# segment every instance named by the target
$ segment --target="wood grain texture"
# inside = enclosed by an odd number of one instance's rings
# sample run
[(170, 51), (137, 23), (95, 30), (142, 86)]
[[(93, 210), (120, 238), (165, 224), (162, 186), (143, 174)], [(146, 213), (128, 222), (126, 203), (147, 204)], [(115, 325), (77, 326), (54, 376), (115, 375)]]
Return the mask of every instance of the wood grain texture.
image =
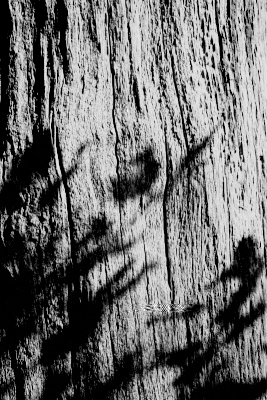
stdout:
[(0, 258), (0, 396), (2, 400), (102, 399), (266, 399), (266, 215), (266, 107), (267, 103), (266, 56), (267, 8), (263, 1), (219, 0), (180, 1), (102, 0), (3, 0), (1, 20), (1, 69)]

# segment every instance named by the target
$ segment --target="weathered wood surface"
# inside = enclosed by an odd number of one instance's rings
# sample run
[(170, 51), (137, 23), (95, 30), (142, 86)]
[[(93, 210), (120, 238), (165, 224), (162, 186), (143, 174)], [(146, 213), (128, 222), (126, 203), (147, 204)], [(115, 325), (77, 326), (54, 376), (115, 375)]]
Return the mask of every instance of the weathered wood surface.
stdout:
[(267, 6), (264, 1), (240, 0), (158, 1), (3, 0), (1, 6), (1, 220), (0, 320), (1, 336), (0, 398), (4, 400), (71, 399), (266, 399), (266, 275), (265, 271), (266, 221), (266, 57)]

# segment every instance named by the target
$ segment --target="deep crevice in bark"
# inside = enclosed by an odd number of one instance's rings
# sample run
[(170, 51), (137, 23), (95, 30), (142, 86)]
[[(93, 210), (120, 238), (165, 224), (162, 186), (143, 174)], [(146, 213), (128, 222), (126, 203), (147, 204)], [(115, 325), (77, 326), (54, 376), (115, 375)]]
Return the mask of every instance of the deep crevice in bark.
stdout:
[(163, 217), (164, 235), (165, 255), (166, 259), (166, 263), (168, 282), (169, 287), (170, 291), (170, 296), (171, 304), (173, 304), (175, 299), (175, 291), (173, 279), (172, 275), (172, 271), (170, 257), (169, 253), (168, 232), (168, 212), (167, 205), (168, 199), (169, 181), (169, 177), (171, 172), (169, 166), (169, 155), (167, 137), (167, 129), (165, 125), (164, 129), (165, 143), (166, 168), (166, 179), (163, 197)]
[[(112, 89), (112, 119), (116, 137), (115, 148), (115, 154), (117, 165), (116, 164), (117, 186), (118, 195), (119, 217), (120, 218), (119, 225), (121, 242), (121, 246), (123, 257), (124, 267), (126, 270), (126, 259), (123, 241), (122, 220), (121, 190), (120, 171), (119, 173), (120, 163), (118, 149), (120, 142), (119, 134), (118, 132), (115, 113), (116, 101), (115, 92), (116, 94), (115, 79), (115, 73), (114, 62), (112, 59), (113, 56), (111, 34), (110, 17), (111, 19), (111, 7), (108, 0), (107, 3), (107, 16), (108, 38), (109, 60), (111, 77)], [(116, 358), (114, 351), (114, 346), (112, 346), (112, 352), (114, 372), (116, 374), (118, 368)], [(118, 320), (115, 322), (118, 323)], [(119, 314), (119, 308), (118, 311)]]
[(17, 360), (17, 353), (16, 349), (12, 349), (10, 353), (11, 362), (11, 366), (13, 370), (15, 379), (16, 396), (16, 400), (27, 400), (25, 396), (25, 378), (23, 372), (19, 366), (19, 364)]
[(175, 90), (177, 101), (178, 99), (178, 104), (181, 118), (183, 134), (184, 136), (185, 144), (187, 152), (187, 156), (191, 155), (190, 154), (190, 148), (189, 143), (184, 115), (182, 107), (180, 95), (176, 79), (175, 75), (176, 75), (175, 71), (175, 67), (173, 53), (171, 56), (171, 60), (172, 74)]
[(226, 95), (228, 94), (227, 81), (225, 67), (224, 59), (223, 44), (222, 34), (220, 32), (219, 13), (219, 11), (218, 0), (215, 0), (215, 22), (218, 38), (219, 47), (220, 59), (220, 67), (223, 84)]
[[(76, 270), (77, 266), (76, 248), (76, 244), (74, 232), (74, 222), (72, 216), (72, 211), (71, 198), (67, 180), (67, 176), (64, 165), (63, 158), (60, 146), (57, 128), (53, 123), (54, 137), (58, 161), (60, 169), (62, 182), (64, 189), (67, 209), (69, 233), (70, 241), (70, 249), (71, 265), (67, 266), (70, 270), (70, 273), (68, 289), (68, 308), (70, 335), (73, 335), (77, 327), (76, 321), (78, 317), (78, 313), (80, 302), (81, 293), (80, 286), (80, 277)], [(73, 379), (74, 395), (78, 397), (79, 389), (77, 382), (79, 382), (80, 378), (77, 374), (76, 353), (75, 349), (71, 349), (72, 378)]]
[[(146, 279), (146, 283), (147, 281), (146, 287), (148, 299), (149, 304), (151, 304), (151, 299), (150, 299), (148, 287), (149, 287), (148, 268), (147, 261), (147, 257), (145, 243), (144, 234), (143, 236), (144, 251), (145, 257), (145, 263)], [(152, 318), (152, 323), (153, 335), (155, 354), (155, 366), (158, 373), (158, 366), (159, 368), (158, 361), (158, 352), (156, 342), (156, 334), (154, 320), (153, 315)]]
[(59, 42), (59, 46), (60, 54), (62, 58), (62, 64), (65, 78), (67, 83), (69, 83), (71, 77), (70, 60), (69, 50), (67, 44), (67, 39), (66, 37), (68, 29), (68, 9), (66, 5), (65, 0), (57, 0), (55, 7), (55, 30), (60, 34)]
[(112, 53), (113, 55), (112, 47), (111, 32), (110, 21), (109, 8), (110, 6), (108, 1), (107, 4), (107, 15), (108, 15), (107, 19), (108, 33), (109, 51), (109, 55), (110, 69), (112, 81), (112, 119), (116, 137), (115, 150), (115, 155), (117, 164), (116, 169), (117, 178), (118, 186), (118, 200), (120, 220), (120, 232), (122, 249), (124, 261), (124, 267), (126, 267), (126, 260), (124, 247), (123, 243), (122, 220), (122, 213), (121, 196), (122, 198), (121, 189), (121, 181), (119, 169), (120, 169), (120, 164), (118, 148), (120, 143), (119, 133), (118, 132), (115, 113), (116, 103), (115, 73), (114, 62), (112, 59)]

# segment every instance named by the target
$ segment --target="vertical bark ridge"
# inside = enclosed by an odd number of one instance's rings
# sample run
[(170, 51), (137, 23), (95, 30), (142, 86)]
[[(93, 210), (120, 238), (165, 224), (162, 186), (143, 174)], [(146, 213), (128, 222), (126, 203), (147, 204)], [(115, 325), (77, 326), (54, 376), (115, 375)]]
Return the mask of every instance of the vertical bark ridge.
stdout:
[(0, 97), (0, 126), (1, 130), (0, 137), (0, 156), (2, 157), (7, 148), (7, 144), (10, 143), (12, 155), (15, 155), (15, 151), (13, 141), (8, 128), (8, 121), (9, 113), (12, 101), (12, 92), (15, 87), (12, 87), (14, 76), (14, 66), (12, 58), (12, 43), (14, 24), (9, 0), (3, 0), (3, 3), (1, 7), (0, 28), (1, 37), (0, 50), (0, 72), (1, 76), (0, 89), (1, 90)]

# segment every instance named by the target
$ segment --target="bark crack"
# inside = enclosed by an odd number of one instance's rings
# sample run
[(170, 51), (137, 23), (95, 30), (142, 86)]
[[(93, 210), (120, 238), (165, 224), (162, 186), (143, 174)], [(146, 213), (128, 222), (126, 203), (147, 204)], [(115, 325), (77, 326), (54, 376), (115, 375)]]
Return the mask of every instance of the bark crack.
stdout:
[(147, 258), (145, 242), (144, 234), (142, 235), (144, 250), (145, 265), (146, 277), (146, 288), (148, 300), (149, 304), (151, 301), (149, 294), (149, 282), (148, 273), (147, 262)]
[(181, 117), (181, 120), (183, 132), (185, 143), (186, 148), (187, 152), (187, 156), (191, 155), (190, 154), (190, 148), (189, 143), (184, 116), (182, 108), (181, 99), (178, 87), (177, 82), (175, 78), (175, 72), (174, 59), (172, 54), (171, 57), (171, 61), (172, 73), (175, 90), (176, 95), (178, 102), (179, 109)]
[(170, 289), (170, 296), (171, 304), (172, 302), (173, 304), (175, 295), (173, 278), (171, 269), (171, 265), (169, 253), (168, 232), (168, 217), (167, 202), (168, 198), (169, 178), (169, 164), (168, 153), (167, 130), (165, 126), (164, 129), (165, 144), (166, 164), (166, 180), (163, 197), (163, 215), (164, 237), (165, 253), (166, 261), (167, 273), (169, 289)]
[[(171, 53), (171, 65), (175, 91), (178, 102), (179, 112), (180, 110), (181, 121), (185, 145), (187, 153), (183, 160), (187, 161), (185, 165), (187, 168), (187, 211), (189, 214), (190, 200), (190, 177), (191, 173), (190, 158), (191, 153), (188, 136), (186, 126), (182, 105), (180, 94), (175, 76), (175, 68), (173, 55)], [(189, 350), (190, 349), (192, 345), (192, 336), (189, 321), (187, 316), (185, 320), (186, 330), (186, 334), (188, 346)], [(189, 362), (190, 364), (190, 359)]]
[(219, 11), (218, 1), (216, 0), (215, 1), (215, 20), (216, 28), (218, 36), (219, 49), (220, 57), (221, 72), (223, 83), (224, 89), (227, 95), (227, 82), (226, 78), (225, 71), (223, 56), (223, 45), (222, 36), (220, 32), (219, 15), (218, 17)]
[[(148, 268), (147, 255), (145, 239), (144, 232), (143, 232), (142, 236), (144, 252), (144, 256), (146, 280), (146, 289), (147, 293), (148, 303), (151, 304), (151, 299), (149, 293), (149, 285)], [(159, 370), (158, 357), (158, 353), (156, 343), (156, 333), (154, 320), (153, 313), (152, 316), (152, 324), (153, 336), (155, 355), (155, 366), (158, 374)], [(141, 211), (142, 215), (144, 215), (145, 221), (146, 223), (146, 217), (144, 213), (144, 205), (143, 196), (141, 193)], [(143, 385), (143, 389), (143, 390), (145, 394), (145, 389), (144, 385)], [(143, 361), (142, 353), (141, 351), (141, 356)], [(142, 385), (143, 383), (143, 381), (142, 380)]]
[(25, 380), (23, 372), (19, 366), (19, 364), (17, 358), (17, 351), (15, 348), (11, 350), (10, 354), (11, 362), (11, 366), (14, 372), (16, 395), (16, 400), (26, 400), (25, 393)]
[[(164, 128), (164, 137), (165, 145), (166, 167), (166, 179), (164, 191), (163, 196), (163, 219), (164, 241), (165, 253), (167, 273), (167, 279), (170, 292), (170, 300), (173, 304), (175, 295), (173, 278), (171, 269), (171, 265), (169, 253), (168, 232), (168, 217), (167, 202), (168, 198), (169, 178), (170, 167), (168, 153), (169, 153), (167, 135), (167, 130), (165, 125)], [(160, 16), (162, 36), (162, 48), (164, 48), (165, 41), (164, 38), (164, 24), (163, 17), (165, 17), (165, 7), (161, 5), (160, 8)], [(163, 95), (166, 99), (165, 93), (163, 89)]]
[(68, 186), (67, 179), (67, 175), (64, 166), (63, 162), (63, 158), (60, 146), (58, 134), (57, 129), (58, 128), (54, 127), (54, 137), (56, 149), (56, 156), (58, 160), (58, 165), (59, 165), (62, 182), (65, 194), (66, 200), (68, 219), (68, 221), (70, 240), (71, 259), (73, 267), (76, 263), (75, 244), (74, 231), (74, 223), (72, 217), (72, 211), (70, 193)]
[[(115, 109), (116, 98), (115, 93), (115, 75), (114, 60), (112, 60), (112, 52), (111, 37), (110, 30), (111, 32), (110, 23), (109, 9), (108, 11), (107, 23), (108, 25), (108, 31), (109, 53), (109, 57), (110, 67), (112, 82), (112, 119), (116, 137), (115, 150), (116, 164), (117, 162), (116, 169), (117, 178), (118, 186), (118, 203), (119, 207), (120, 225), (120, 231), (122, 251), (124, 260), (124, 267), (126, 267), (126, 261), (125, 252), (123, 244), (122, 220), (122, 216), (121, 193), (121, 182), (119, 170), (120, 166), (119, 154), (118, 147), (119, 149), (120, 140), (116, 122)], [(109, 8), (109, 2), (107, 2), (107, 7)]]
[[(68, 299), (68, 307), (69, 325), (71, 333), (75, 331), (76, 320), (80, 302), (79, 300), (80, 296), (80, 283), (79, 274), (76, 274), (75, 267), (77, 265), (77, 261), (75, 248), (76, 248), (74, 232), (74, 222), (72, 217), (72, 213), (71, 198), (69, 189), (67, 181), (67, 176), (64, 165), (63, 161), (63, 157), (60, 145), (57, 129), (54, 122), (54, 116), (52, 116), (52, 121), (53, 137), (55, 149), (55, 156), (63, 186), (65, 195), (67, 211), (68, 223), (70, 242), (70, 274), (67, 270), (69, 284), (68, 285), (69, 298)], [(75, 350), (71, 348), (71, 366), (73, 382), (74, 394), (78, 394), (78, 387), (77, 387), (75, 374), (76, 368), (76, 357)]]
[[(152, 324), (153, 336), (155, 352), (155, 366), (158, 374), (159, 367), (158, 360), (158, 353), (156, 343), (156, 335), (154, 319), (153, 314), (152, 315)], [(148, 298), (148, 303), (151, 304), (151, 299), (150, 299), (148, 287), (149, 287), (148, 271), (147, 262), (147, 254), (146, 252), (145, 239), (143, 234), (143, 240), (145, 259), (145, 264), (146, 276), (146, 280), (147, 282), (146, 287)]]
[[(108, 39), (109, 59), (111, 76), (112, 92), (112, 117), (113, 125), (115, 132), (116, 139), (115, 146), (116, 168), (118, 197), (119, 215), (119, 223), (120, 227), (119, 228), (120, 232), (122, 255), (123, 253), (123, 261), (125, 271), (126, 269), (126, 259), (125, 252), (123, 244), (122, 219), (121, 191), (121, 183), (119, 170), (120, 166), (119, 154), (118, 147), (119, 149), (120, 140), (116, 121), (115, 110), (116, 97), (115, 94), (115, 75), (114, 60), (112, 60), (112, 46), (111, 33), (110, 18), (111, 6), (109, 5), (109, 1), (107, 1), (107, 17)], [(113, 354), (113, 365), (115, 369), (114, 359), (115, 361), (115, 351), (113, 342), (111, 340), (111, 347)], [(111, 330), (110, 333), (111, 336)]]
[[(109, 336), (111, 349), (112, 355), (113, 366), (114, 370), (113, 371), (113, 375), (115, 375), (115, 348), (113, 339), (111, 333), (111, 325), (110, 321), (111, 311), (111, 304), (112, 300), (110, 298), (109, 300), (109, 310), (110, 314), (108, 318), (107, 319), (108, 326), (109, 330)], [(108, 284), (108, 278), (107, 265), (105, 260), (105, 269), (106, 281)], [(109, 299), (110, 294), (108, 293), (107, 294)]]
[(190, 178), (191, 172), (190, 159), (190, 155), (191, 151), (190, 149), (188, 136), (186, 126), (182, 105), (181, 99), (176, 79), (175, 78), (175, 72), (174, 59), (172, 53), (171, 56), (171, 63), (172, 73), (175, 91), (178, 102), (178, 103), (181, 119), (183, 134), (187, 153), (184, 159), (188, 161), (186, 167), (187, 165), (187, 210), (189, 210), (190, 196)]

